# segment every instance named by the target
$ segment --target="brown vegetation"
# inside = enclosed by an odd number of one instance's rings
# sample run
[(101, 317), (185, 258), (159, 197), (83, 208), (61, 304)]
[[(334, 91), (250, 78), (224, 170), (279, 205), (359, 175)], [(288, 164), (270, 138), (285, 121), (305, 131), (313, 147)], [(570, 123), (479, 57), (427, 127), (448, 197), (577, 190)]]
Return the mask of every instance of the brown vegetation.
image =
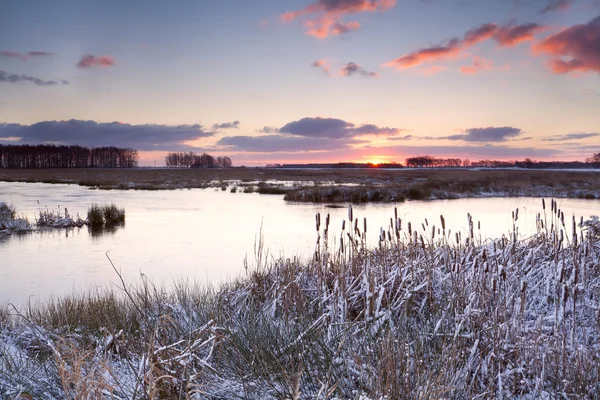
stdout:
[[(288, 192), (288, 199), (295, 201), (318, 201), (319, 195), (312, 192), (333, 186), (351, 186), (347, 193), (354, 193), (349, 197), (340, 197), (338, 201), (352, 201), (353, 197), (362, 197), (354, 191), (363, 191), (375, 188), (380, 192), (388, 191), (401, 194), (408, 198), (419, 198), (414, 194), (423, 194), (422, 198), (441, 198), (495, 196), (541, 196), (595, 198), (600, 197), (600, 173), (591, 171), (519, 170), (479, 170), (403, 169), (399, 170), (377, 169), (273, 169), (247, 168), (209, 169), (169, 169), (135, 168), (131, 169), (62, 169), (16, 170), (0, 169), (0, 181), (67, 183), (103, 189), (124, 189), (155, 190), (189, 188), (222, 187), (224, 182), (238, 182), (244, 185), (258, 186), (258, 182), (271, 181), (276, 183), (293, 182), (296, 187)], [(381, 195), (377, 198), (392, 200), (393, 196)]]

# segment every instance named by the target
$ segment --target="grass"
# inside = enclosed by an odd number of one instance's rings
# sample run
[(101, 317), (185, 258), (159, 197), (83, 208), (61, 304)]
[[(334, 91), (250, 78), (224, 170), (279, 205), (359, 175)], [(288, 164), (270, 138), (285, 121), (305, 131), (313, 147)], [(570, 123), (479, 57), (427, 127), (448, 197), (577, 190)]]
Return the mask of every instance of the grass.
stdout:
[(600, 222), (597, 218), (586, 221), (566, 220), (553, 201), (537, 215), (537, 234), (525, 239), (517, 236), (519, 212), (513, 212), (514, 229), (499, 239), (483, 239), (472, 216), (468, 215), (468, 231), (452, 232), (442, 216), (416, 227), (391, 215), (389, 226), (379, 229), (379, 245), (368, 248), (365, 236), (378, 233), (349, 209), (348, 219), (334, 228), (328, 216), (317, 215), (315, 255), (311, 260), (283, 259), (267, 260), (260, 238), (255, 248), (255, 264), (238, 281), (216, 288), (180, 281), (172, 292), (156, 287), (145, 279), (136, 287), (121, 281), (121, 290), (91, 291), (84, 295), (57, 298), (19, 310), (0, 312), (0, 397), (13, 398), (27, 392), (31, 397), (84, 398), (288, 398), (292, 399), (361, 398), (597, 398), (600, 394), (600, 313), (596, 304), (600, 294)]
[(4, 202), (0, 200), (0, 236), (15, 233), (28, 232), (32, 230), (31, 224), (29, 222), (26, 217), (22, 216), (23, 217), (18, 216), (15, 207)]
[(100, 229), (109, 228), (122, 225), (125, 223), (125, 209), (119, 209), (115, 204), (107, 205), (103, 205), (93, 204), (88, 210), (87, 218), (88, 224), (91, 229)]
[(56, 210), (50, 209), (47, 206), (43, 209), (39, 209), (36, 217), (36, 226), (41, 227), (81, 227), (85, 225), (86, 221), (80, 218), (79, 214), (71, 215), (65, 206), (64, 211), (58, 206)]

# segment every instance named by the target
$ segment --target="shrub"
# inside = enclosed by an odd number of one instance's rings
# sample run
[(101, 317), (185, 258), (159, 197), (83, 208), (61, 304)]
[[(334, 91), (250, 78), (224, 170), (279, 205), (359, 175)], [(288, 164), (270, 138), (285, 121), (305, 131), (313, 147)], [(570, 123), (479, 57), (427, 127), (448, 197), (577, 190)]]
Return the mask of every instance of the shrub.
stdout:
[(119, 209), (115, 204), (101, 206), (96, 204), (93, 204), (88, 211), (88, 223), (91, 228), (94, 229), (117, 226), (125, 223), (125, 209)]

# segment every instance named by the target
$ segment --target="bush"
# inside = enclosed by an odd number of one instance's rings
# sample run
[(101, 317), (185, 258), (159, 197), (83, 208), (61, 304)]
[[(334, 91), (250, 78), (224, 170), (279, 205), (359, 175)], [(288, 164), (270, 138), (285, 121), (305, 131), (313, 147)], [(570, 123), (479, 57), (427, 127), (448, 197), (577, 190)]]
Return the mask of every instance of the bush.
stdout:
[(93, 229), (97, 229), (107, 227), (111, 227), (125, 224), (125, 209), (119, 209), (115, 204), (101, 206), (96, 204), (93, 204), (88, 211), (88, 224)]

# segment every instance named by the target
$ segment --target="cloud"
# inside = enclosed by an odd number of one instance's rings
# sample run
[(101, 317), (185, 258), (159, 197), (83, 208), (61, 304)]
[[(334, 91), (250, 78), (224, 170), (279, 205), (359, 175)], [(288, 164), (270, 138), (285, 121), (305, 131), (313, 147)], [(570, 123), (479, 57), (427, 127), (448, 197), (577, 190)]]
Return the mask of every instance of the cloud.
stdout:
[(403, 129), (384, 127), (379, 127), (373, 124), (365, 124), (358, 126), (354, 124), (340, 119), (316, 117), (307, 117), (286, 124), (277, 131), (282, 134), (315, 138), (340, 139), (366, 135), (394, 135), (406, 130)]
[(265, 127), (259, 130), (257, 130), (258, 132), (270, 134), (275, 133), (279, 133), (279, 128), (275, 127), (273, 127), (265, 126)]
[(39, 57), (48, 56), (52, 55), (52, 53), (41, 51), (29, 51), (26, 53), (20, 53), (12, 51), (2, 50), (0, 50), (0, 56), (6, 57), (17, 58), (24, 60), (26, 60), (32, 57)]
[(63, 80), (58, 81), (50, 80), (43, 80), (39, 78), (26, 75), (22, 74), (21, 75), (9, 73), (5, 71), (0, 70), (0, 82), (14, 83), (31, 82), (39, 86), (52, 86), (60, 84), (69, 85), (69, 81)]
[(575, 0), (548, 0), (548, 3), (545, 8), (540, 11), (540, 14), (542, 14), (554, 11), (566, 11), (571, 5), (574, 1)]
[(184, 142), (196, 140), (201, 138), (213, 136), (216, 132), (212, 131), (205, 131), (201, 125), (179, 125), (175, 126), (167, 125), (145, 124), (135, 125), (117, 122), (103, 123), (94, 121), (78, 120), (70, 120), (66, 121), (43, 121), (31, 125), (11, 124), (0, 124), (0, 138), (15, 137), (20, 138), (18, 144), (35, 143), (44, 143), (67, 144), (90, 146), (109, 146), (130, 147), (140, 150), (162, 150), (169, 151), (191, 149)]
[(88, 68), (97, 66), (101, 67), (105, 67), (112, 66), (116, 63), (113, 57), (108, 55), (100, 56), (97, 57), (90, 54), (87, 54), (82, 56), (81, 60), (78, 62), (77, 66), (80, 68)]
[(306, 34), (322, 39), (332, 35), (341, 35), (359, 29), (360, 25), (357, 21), (343, 22), (341, 20), (345, 15), (367, 12), (379, 12), (388, 10), (395, 6), (396, 0), (319, 0), (300, 10), (287, 12), (281, 15), (280, 19), (285, 22), (290, 22), (297, 19), (303, 18)]
[(219, 124), (213, 124), (212, 129), (216, 130), (221, 129), (226, 129), (239, 128), (239, 125), (240, 123), (237, 119), (236, 121), (223, 123)]
[(319, 140), (309, 137), (288, 136), (276, 135), (265, 135), (261, 136), (233, 136), (221, 138), (217, 143), (218, 146), (226, 147), (228, 151), (268, 153), (273, 152), (311, 152), (341, 150), (348, 149), (351, 145), (363, 143), (359, 141), (352, 140), (348, 141), (342, 141), (329, 138), (320, 138)]
[(326, 60), (318, 60), (311, 63), (310, 62), (310, 66), (320, 69), (322, 72), (329, 76), (331, 75), (330, 70), (330, 68)]
[(443, 138), (450, 140), (460, 140), (470, 142), (503, 142), (516, 137), (522, 134), (521, 129), (506, 126), (504, 127), (497, 127), (475, 128), (466, 129), (464, 134), (452, 135)]
[(461, 66), (461, 72), (465, 74), (475, 74), (481, 71), (486, 70), (492, 70), (494, 67), (493, 61), (482, 57), (474, 56), (472, 60), (472, 64), (468, 66)]
[(376, 72), (367, 71), (363, 68), (357, 64), (353, 62), (349, 62), (340, 69), (340, 75), (349, 77), (355, 74), (359, 74), (368, 77), (377, 77), (380, 75)]
[(478, 43), (488, 40), (494, 40), (500, 47), (510, 47), (515, 46), (523, 42), (534, 39), (534, 34), (544, 29), (543, 27), (535, 23), (530, 23), (519, 25), (512, 24), (508, 25), (500, 26), (494, 23), (487, 23), (466, 32), (462, 38), (455, 37), (442, 44), (420, 49), (407, 54), (386, 63), (382, 66), (394, 68), (398, 70), (414, 67), (429, 62), (456, 57), (468, 48)]
[(471, 160), (488, 159), (522, 159), (527, 157), (534, 158), (547, 158), (556, 157), (561, 155), (561, 151), (556, 149), (545, 149), (529, 147), (512, 147), (497, 145), (480, 145), (458, 146), (407, 146), (403, 145), (394, 148), (390, 147), (389, 149), (393, 149), (399, 153), (408, 156), (414, 156), (420, 154), (425, 154), (433, 156), (448, 157), (470, 158)]
[(544, 139), (542, 140), (547, 141), (568, 141), (575, 140), (584, 139), (592, 137), (596, 137), (600, 136), (600, 133), (594, 133), (573, 133), (562, 135), (556, 135), (552, 137)]
[(556, 56), (550, 60), (549, 66), (552, 71), (557, 74), (566, 74), (572, 72), (600, 72), (600, 15), (587, 23), (574, 25), (546, 38), (534, 46), (534, 53)]

